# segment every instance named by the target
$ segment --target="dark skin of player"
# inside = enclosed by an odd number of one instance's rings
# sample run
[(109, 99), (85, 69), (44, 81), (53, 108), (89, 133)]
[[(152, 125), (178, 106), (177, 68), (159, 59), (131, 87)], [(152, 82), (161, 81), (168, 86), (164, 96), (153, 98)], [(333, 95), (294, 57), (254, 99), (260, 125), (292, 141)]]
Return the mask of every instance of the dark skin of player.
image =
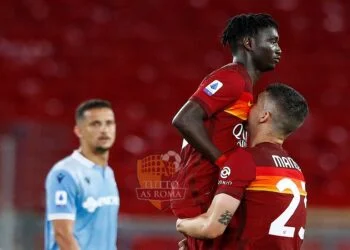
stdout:
[[(280, 58), (282, 52), (278, 44), (279, 37), (276, 29), (271, 27), (260, 30), (255, 37), (245, 37), (239, 41), (237, 50), (234, 54), (234, 62), (242, 64), (247, 70), (253, 84), (254, 85), (262, 73), (274, 69)], [(188, 101), (175, 116), (172, 123), (180, 132), (186, 141), (205, 156), (213, 163), (223, 154), (213, 143), (210, 138), (204, 125), (204, 121), (209, 118), (205, 110), (196, 102), (192, 101)]]

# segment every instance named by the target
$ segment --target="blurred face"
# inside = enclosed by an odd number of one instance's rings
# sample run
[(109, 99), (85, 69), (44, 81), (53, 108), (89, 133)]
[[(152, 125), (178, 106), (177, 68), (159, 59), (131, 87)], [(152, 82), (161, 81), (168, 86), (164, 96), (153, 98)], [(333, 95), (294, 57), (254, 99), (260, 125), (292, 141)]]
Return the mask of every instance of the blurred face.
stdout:
[(281, 55), (281, 50), (278, 44), (279, 38), (278, 32), (275, 28), (269, 27), (271, 28), (266, 28), (259, 31), (252, 41), (252, 52), (253, 60), (258, 70), (262, 72), (273, 70), (276, 66), (280, 59)]
[(116, 134), (116, 126), (115, 121), (114, 114), (112, 110), (108, 108), (98, 108), (85, 111), (83, 120), (78, 121), (76, 128), (76, 134), (80, 139), (82, 146), (88, 147), (94, 152), (105, 152), (109, 150), (114, 143)]

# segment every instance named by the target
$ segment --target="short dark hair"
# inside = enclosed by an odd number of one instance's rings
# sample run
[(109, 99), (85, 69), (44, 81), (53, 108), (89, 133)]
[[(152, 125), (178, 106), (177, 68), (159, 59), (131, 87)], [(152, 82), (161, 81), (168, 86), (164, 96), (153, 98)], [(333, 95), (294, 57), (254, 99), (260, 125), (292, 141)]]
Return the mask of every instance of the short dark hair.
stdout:
[(265, 91), (268, 95), (268, 98), (274, 102), (276, 106), (277, 114), (275, 117), (273, 115), (273, 120), (277, 130), (281, 132), (284, 136), (288, 136), (290, 134), (303, 124), (304, 121), (309, 112), (307, 101), (305, 99), (300, 93), (291, 87), (287, 85), (280, 83), (275, 83), (268, 86)]
[(221, 42), (225, 46), (229, 45), (232, 52), (235, 52), (237, 49), (239, 39), (248, 36), (252, 37), (256, 35), (261, 29), (272, 27), (278, 30), (278, 25), (276, 21), (269, 14), (261, 13), (254, 14), (250, 13), (251, 14), (241, 14), (234, 17), (228, 20), (227, 25), (224, 30), (222, 34)]
[(86, 101), (85, 101), (78, 106), (75, 113), (75, 117), (76, 121), (83, 119), (85, 111), (98, 108), (107, 108), (112, 109), (111, 103), (109, 101), (100, 99), (90, 99)]

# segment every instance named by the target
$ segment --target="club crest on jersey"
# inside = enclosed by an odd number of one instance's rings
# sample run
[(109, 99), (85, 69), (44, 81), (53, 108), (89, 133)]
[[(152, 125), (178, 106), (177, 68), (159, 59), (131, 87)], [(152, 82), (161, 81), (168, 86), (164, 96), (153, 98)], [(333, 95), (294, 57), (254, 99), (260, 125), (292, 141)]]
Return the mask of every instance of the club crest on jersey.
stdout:
[(217, 80), (215, 80), (212, 82), (208, 85), (207, 85), (203, 91), (209, 96), (211, 96), (215, 94), (223, 85), (223, 83)]

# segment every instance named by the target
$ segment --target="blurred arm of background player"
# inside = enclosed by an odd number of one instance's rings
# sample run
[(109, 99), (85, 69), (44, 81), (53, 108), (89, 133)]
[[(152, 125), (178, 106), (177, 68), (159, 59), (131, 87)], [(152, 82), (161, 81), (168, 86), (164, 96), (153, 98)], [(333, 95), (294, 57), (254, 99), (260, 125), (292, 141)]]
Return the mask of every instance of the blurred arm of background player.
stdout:
[(54, 220), (53, 223), (55, 238), (58, 245), (61, 250), (78, 250), (80, 249), (76, 240), (73, 234), (74, 228), (74, 221), (72, 220)]
[(204, 126), (204, 121), (207, 117), (206, 111), (201, 107), (199, 103), (192, 101), (188, 101), (180, 110), (175, 116), (172, 123), (180, 132), (185, 140), (190, 144), (196, 149), (207, 157), (210, 161), (214, 163), (222, 154), (218, 148), (214, 145), (209, 137), (206, 129)]
[(48, 220), (52, 222), (53, 231), (56, 243), (58, 244), (60, 250), (79, 250), (80, 248), (78, 242), (75, 238), (74, 233), (74, 226), (76, 214), (76, 208), (77, 186), (71, 175), (67, 171), (60, 169), (55, 169), (50, 171), (46, 180), (45, 188), (46, 190), (46, 204)]
[(178, 219), (176, 225), (176, 229), (180, 232), (192, 237), (203, 239), (212, 239), (222, 235), (239, 205), (241, 201), (227, 194), (221, 193), (215, 196), (210, 207), (207, 212), (193, 218), (183, 219)]

